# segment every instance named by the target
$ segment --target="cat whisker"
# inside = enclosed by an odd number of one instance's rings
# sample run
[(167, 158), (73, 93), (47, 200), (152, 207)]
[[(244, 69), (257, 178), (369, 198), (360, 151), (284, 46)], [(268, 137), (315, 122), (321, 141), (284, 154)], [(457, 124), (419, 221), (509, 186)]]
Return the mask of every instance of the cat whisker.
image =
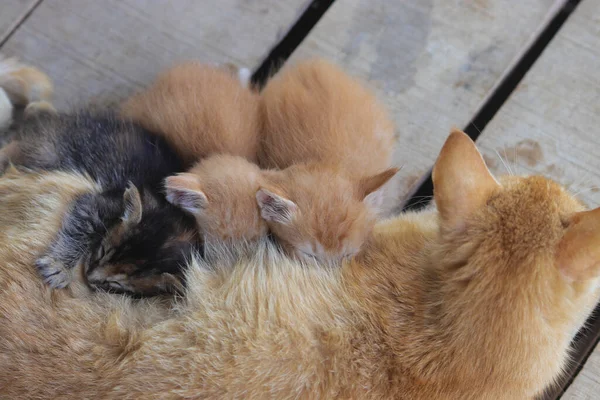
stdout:
[(507, 155), (506, 148), (505, 146), (503, 149), (504, 157), (507, 165), (508, 171), (509, 169), (509, 174), (513, 176), (515, 175), (514, 172), (510, 166), (510, 161)]
[(502, 157), (498, 151), (499, 150), (494, 150), (498, 157), (501, 162), (509, 175), (513, 175), (507, 164)]

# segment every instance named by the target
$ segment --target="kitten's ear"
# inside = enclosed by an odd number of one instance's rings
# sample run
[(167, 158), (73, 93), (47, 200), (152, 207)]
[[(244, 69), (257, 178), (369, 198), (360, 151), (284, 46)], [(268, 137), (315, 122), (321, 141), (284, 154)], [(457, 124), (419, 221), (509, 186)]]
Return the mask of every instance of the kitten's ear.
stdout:
[(591, 279), (600, 276), (600, 207), (596, 209), (573, 214), (570, 218), (569, 225), (557, 248), (557, 264), (562, 273), (569, 278), (576, 281)]
[(433, 168), (432, 177), (434, 189), (434, 198), (443, 222), (453, 229), (461, 229), (464, 225), (465, 218), (477, 209), (485, 204), (492, 192), (501, 187), (489, 171), (481, 155), (472, 140), (463, 132), (454, 128), (446, 141)]
[(264, 188), (261, 188), (257, 191), (256, 196), (257, 202), (260, 209), (262, 218), (268, 221), (284, 224), (289, 224), (293, 219), (298, 209), (295, 203), (276, 194)]
[(133, 225), (137, 224), (141, 221), (142, 217), (142, 213), (143, 209), (141, 197), (138, 189), (133, 183), (129, 182), (128, 186), (125, 191), (123, 197), (124, 206), (125, 210), (121, 218), (124, 223)]
[(364, 199), (365, 203), (375, 208), (380, 207), (383, 200), (383, 192), (379, 189), (393, 177), (399, 170), (398, 168), (391, 168), (376, 175), (364, 178), (359, 181), (359, 194), (360, 198)]
[(208, 201), (206, 196), (201, 189), (200, 183), (198, 179), (195, 175), (186, 173), (176, 175), (165, 178), (166, 199), (172, 204), (192, 214), (199, 214), (207, 207)]

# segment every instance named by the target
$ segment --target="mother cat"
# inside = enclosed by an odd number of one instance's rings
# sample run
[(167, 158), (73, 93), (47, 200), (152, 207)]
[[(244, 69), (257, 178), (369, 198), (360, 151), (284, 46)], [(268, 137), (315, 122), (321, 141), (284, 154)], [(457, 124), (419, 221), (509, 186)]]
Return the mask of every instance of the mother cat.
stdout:
[[(497, 182), (487, 169), (473, 142), (461, 132), (452, 132), (434, 167), (435, 198), (438, 210), (402, 216), (378, 226), (372, 241), (354, 260), (332, 269), (314, 268), (285, 258), (265, 241), (254, 254), (228, 261), (228, 256), (210, 266), (195, 262), (190, 269), (189, 285), (183, 301), (169, 315), (158, 303), (137, 303), (75, 291), (49, 292), (33, 273), (25, 239), (35, 227), (41, 240), (50, 236), (58, 221), (45, 202), (58, 202), (67, 191), (51, 184), (52, 173), (36, 177), (14, 175), (0, 181), (0, 207), (22, 212), (26, 220), (0, 214), (2, 230), (11, 229), (11, 236), (2, 236), (0, 271), (0, 393), (7, 398), (272, 398), (519, 399), (532, 398), (557, 378), (567, 359), (568, 343), (598, 300), (600, 265), (600, 209), (588, 211), (556, 183), (541, 177), (508, 177)], [(29, 179), (49, 182), (32, 187), (22, 184)], [(87, 184), (83, 177), (73, 177), (72, 187)]]

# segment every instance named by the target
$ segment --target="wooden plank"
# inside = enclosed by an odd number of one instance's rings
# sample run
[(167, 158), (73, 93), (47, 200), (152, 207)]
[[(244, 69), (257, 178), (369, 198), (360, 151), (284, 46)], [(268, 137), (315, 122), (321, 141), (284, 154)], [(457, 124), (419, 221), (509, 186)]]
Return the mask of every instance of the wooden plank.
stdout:
[(271, 49), (301, 14), (310, 0), (272, 0), (256, 2), (241, 0), (200, 1), (196, 0), (45, 0), (2, 48), (3, 53), (17, 56), (49, 73), (56, 85), (56, 105), (61, 108), (90, 102), (99, 105), (111, 105), (121, 100), (134, 90), (152, 80), (159, 71), (181, 60), (198, 59), (208, 62), (232, 62), (238, 65), (256, 68)]
[[(600, 48), (597, 41), (600, 36), (600, 0), (583, 0), (515, 90), (478, 139), (478, 143), (491, 169), (497, 173), (506, 173), (507, 168), (516, 173), (547, 175), (566, 186), (592, 207), (600, 205), (600, 160), (598, 156), (600, 115)], [(597, 399), (600, 389), (600, 347), (597, 348), (563, 398), (568, 399)], [(580, 362), (586, 350), (593, 346), (600, 333), (600, 324), (597, 317), (576, 344), (575, 362), (570, 370), (571, 374)], [(558, 394), (553, 392), (549, 398)], [(569, 380), (567, 376), (562, 382)]]
[(400, 207), (418, 186), (432, 165), (452, 125), (465, 127), (485, 99), (537, 30), (557, 11), (563, 0), (529, 0), (510, 2), (499, 0), (458, 1), (436, 0), (409, 0), (403, 1), (371, 0), (344, 0), (333, 4), (302, 44), (294, 53), (292, 59), (303, 59), (311, 57), (325, 57), (345, 67), (349, 73), (367, 80), (393, 113), (397, 126), (398, 143), (395, 155), (397, 166), (404, 166), (397, 177), (394, 204)]
[(600, 389), (600, 346), (596, 346), (596, 348), (587, 361), (584, 367), (575, 379), (566, 392), (561, 398), (563, 400), (598, 400)]
[(2, 43), (6, 38), (18, 25), (27, 14), (40, 0), (2, 0), (0, 16), (0, 43)]

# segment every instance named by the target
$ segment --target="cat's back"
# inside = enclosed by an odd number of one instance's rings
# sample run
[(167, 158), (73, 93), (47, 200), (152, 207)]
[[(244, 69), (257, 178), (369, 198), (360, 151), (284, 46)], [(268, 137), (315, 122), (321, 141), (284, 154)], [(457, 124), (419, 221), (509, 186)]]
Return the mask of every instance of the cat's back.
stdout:
[(152, 86), (129, 99), (122, 107), (122, 113), (151, 131), (164, 136), (189, 165), (200, 158), (219, 153), (225, 153), (244, 157), (251, 161), (255, 161), (259, 143), (258, 112), (258, 95), (248, 88), (229, 70), (195, 62), (188, 62), (176, 66), (161, 74)]
[(122, 119), (110, 112), (96, 113), (83, 111), (71, 114), (44, 114), (28, 118), (20, 132), (23, 153), (25, 157), (24, 166), (41, 169), (75, 171), (86, 173), (106, 189), (125, 188), (130, 180), (137, 186), (146, 185), (157, 188), (163, 178), (183, 169), (183, 164), (165, 140), (130, 122)]
[(393, 145), (394, 128), (385, 108), (375, 97), (373, 93), (360, 82), (348, 75), (341, 69), (323, 60), (310, 60), (283, 70), (270, 81), (261, 94), (261, 115), (264, 137), (260, 155), (261, 162), (268, 167), (286, 167), (295, 163), (310, 161), (326, 161), (344, 165), (353, 173), (368, 175), (379, 172), (389, 166)]

